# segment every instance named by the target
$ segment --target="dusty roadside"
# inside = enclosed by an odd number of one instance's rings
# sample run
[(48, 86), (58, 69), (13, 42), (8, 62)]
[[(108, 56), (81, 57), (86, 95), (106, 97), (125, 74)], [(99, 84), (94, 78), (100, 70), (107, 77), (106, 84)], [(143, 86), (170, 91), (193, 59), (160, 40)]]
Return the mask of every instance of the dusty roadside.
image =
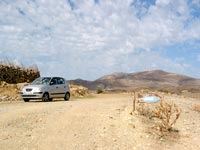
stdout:
[(5, 150), (27, 149), (29, 150), (33, 149), (38, 150), (42, 149), (77, 150), (119, 150), (136, 149), (140, 150), (145, 149), (151, 150), (158, 149), (169, 150), (186, 149), (195, 150), (200, 149), (200, 145), (199, 141), (200, 137), (200, 113), (196, 112), (191, 109), (192, 105), (200, 101), (189, 98), (175, 97), (166, 97), (166, 99), (174, 100), (182, 108), (182, 114), (175, 127), (179, 132), (174, 136), (166, 138), (160, 138), (148, 130), (150, 130), (148, 120), (146, 120), (141, 116), (137, 115), (131, 116), (130, 114), (132, 103), (130, 95), (124, 94), (104, 94), (91, 98), (77, 99), (73, 101), (59, 101), (43, 103), (45, 102), (32, 102), (26, 103), (22, 102), (10, 103), (0, 103), (0, 149)]

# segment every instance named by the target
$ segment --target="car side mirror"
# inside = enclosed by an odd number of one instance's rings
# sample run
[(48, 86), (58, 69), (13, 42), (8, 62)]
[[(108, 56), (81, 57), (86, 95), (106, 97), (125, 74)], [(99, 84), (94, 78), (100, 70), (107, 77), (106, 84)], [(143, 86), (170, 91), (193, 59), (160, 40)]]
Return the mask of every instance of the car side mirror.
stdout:
[(50, 82), (50, 85), (53, 85), (54, 83), (55, 82)]

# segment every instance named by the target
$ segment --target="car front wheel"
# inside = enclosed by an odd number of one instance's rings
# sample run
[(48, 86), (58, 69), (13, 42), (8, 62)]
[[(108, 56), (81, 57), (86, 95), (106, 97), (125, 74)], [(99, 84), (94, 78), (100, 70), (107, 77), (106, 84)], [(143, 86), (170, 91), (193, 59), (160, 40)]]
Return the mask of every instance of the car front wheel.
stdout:
[(43, 98), (42, 96), (42, 101), (46, 102), (49, 101), (49, 94), (48, 93), (44, 93)]
[(65, 95), (64, 100), (67, 101), (70, 99), (70, 93), (68, 91)]

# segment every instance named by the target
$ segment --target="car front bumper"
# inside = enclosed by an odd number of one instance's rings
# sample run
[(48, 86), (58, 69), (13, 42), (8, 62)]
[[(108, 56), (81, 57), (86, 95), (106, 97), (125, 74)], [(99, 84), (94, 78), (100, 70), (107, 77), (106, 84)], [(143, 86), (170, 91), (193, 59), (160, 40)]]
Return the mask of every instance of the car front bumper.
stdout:
[(41, 99), (43, 95), (43, 92), (36, 92), (32, 94), (25, 94), (21, 93), (22, 98), (25, 99)]

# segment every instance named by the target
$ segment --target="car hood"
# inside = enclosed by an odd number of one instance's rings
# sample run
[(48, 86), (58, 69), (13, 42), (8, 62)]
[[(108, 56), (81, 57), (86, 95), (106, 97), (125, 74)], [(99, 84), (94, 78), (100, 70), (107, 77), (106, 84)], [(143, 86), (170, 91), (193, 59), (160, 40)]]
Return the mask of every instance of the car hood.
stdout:
[(30, 85), (32, 84), (26, 86), (23, 88), (40, 88), (41, 89), (48, 86), (49, 85)]

